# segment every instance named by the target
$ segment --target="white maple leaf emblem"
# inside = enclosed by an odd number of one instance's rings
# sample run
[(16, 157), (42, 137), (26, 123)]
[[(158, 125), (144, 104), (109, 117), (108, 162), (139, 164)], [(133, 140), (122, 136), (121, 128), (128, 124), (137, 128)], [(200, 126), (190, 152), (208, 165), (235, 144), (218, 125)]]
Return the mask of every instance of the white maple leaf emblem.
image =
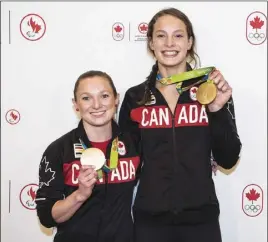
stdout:
[(45, 186), (49, 186), (50, 182), (55, 179), (55, 171), (54, 171), (49, 167), (49, 163), (46, 159), (46, 156), (44, 156), (41, 162), (39, 168), (40, 168), (40, 172), (43, 175), (39, 176), (40, 181), (39, 186), (40, 188), (45, 185)]

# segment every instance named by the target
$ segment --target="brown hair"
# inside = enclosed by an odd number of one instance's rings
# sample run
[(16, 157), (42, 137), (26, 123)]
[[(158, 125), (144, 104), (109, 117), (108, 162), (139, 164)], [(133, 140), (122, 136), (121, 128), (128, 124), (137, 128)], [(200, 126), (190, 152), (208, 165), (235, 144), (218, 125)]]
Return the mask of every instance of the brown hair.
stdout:
[(111, 77), (106, 73), (101, 71), (92, 70), (87, 72), (86, 72), (80, 75), (77, 80), (75, 84), (74, 91), (73, 90), (74, 96), (74, 100), (77, 101), (76, 94), (78, 88), (81, 80), (86, 79), (84, 78), (88, 78), (95, 77), (96, 76), (105, 78), (109, 83), (113, 91), (114, 97), (117, 97), (117, 92), (115, 86)]
[[(188, 38), (192, 37), (192, 45), (190, 50), (188, 50), (188, 57), (190, 57), (189, 63), (193, 62), (194, 60), (194, 67), (195, 69), (197, 65), (199, 60), (199, 57), (195, 51), (196, 39), (193, 29), (192, 24), (188, 18), (184, 13), (179, 10), (175, 8), (167, 8), (169, 9), (164, 9), (155, 14), (151, 20), (148, 25), (147, 38), (147, 48), (149, 52), (154, 56), (154, 52), (151, 50), (150, 45), (150, 41), (151, 41), (153, 37), (154, 26), (157, 20), (161, 17), (166, 15), (170, 15), (175, 17), (183, 21), (186, 26), (186, 27)], [(156, 62), (153, 66), (151, 72), (147, 78), (146, 77), (145, 86), (145, 90), (143, 99), (138, 103), (142, 105), (149, 101), (150, 101), (151, 97), (150, 90), (154, 85), (155, 87), (156, 78), (158, 70), (158, 63)]]

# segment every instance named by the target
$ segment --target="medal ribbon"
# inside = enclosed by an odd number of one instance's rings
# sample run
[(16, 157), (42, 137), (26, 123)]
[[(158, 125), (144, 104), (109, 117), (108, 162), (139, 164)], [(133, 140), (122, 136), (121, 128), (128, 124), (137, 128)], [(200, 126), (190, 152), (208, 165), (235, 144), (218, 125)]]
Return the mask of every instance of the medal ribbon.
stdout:
[[(194, 86), (200, 83), (207, 81), (209, 73), (210, 73), (216, 68), (214, 67), (205, 67), (207, 68), (202, 68), (185, 72), (178, 74), (177, 74), (164, 78), (161, 77), (160, 73), (158, 73), (157, 78), (157, 79), (161, 84), (165, 85), (169, 85), (177, 83), (176, 88), (179, 93), (180, 94)], [(204, 78), (189, 86), (182, 88), (181, 89), (182, 83), (182, 82), (195, 78), (203, 76), (205, 75), (205, 77)]]
[[(97, 169), (98, 177), (101, 178), (102, 176), (102, 171), (106, 173), (108, 173), (112, 171), (113, 169), (117, 168), (118, 164), (118, 137), (116, 137), (112, 142), (112, 144), (110, 154), (110, 165), (104, 164), (102, 168), (98, 170)], [(87, 148), (83, 141), (80, 139), (79, 139), (82, 146), (85, 151)]]

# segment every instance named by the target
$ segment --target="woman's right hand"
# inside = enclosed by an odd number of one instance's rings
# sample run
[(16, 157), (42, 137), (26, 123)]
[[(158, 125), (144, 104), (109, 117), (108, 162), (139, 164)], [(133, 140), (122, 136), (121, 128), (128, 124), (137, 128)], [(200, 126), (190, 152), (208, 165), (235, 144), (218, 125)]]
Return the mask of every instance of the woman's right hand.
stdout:
[(85, 201), (91, 196), (93, 188), (97, 180), (97, 172), (95, 171), (93, 166), (81, 166), (78, 178), (79, 187), (77, 191), (77, 199), (79, 202), (83, 202)]
[(97, 173), (92, 166), (81, 166), (78, 178), (79, 188), (64, 199), (62, 200), (57, 201), (52, 208), (52, 215), (54, 219), (57, 223), (61, 223), (66, 221), (70, 219), (74, 214), (89, 197), (91, 196), (93, 188), (97, 180)]

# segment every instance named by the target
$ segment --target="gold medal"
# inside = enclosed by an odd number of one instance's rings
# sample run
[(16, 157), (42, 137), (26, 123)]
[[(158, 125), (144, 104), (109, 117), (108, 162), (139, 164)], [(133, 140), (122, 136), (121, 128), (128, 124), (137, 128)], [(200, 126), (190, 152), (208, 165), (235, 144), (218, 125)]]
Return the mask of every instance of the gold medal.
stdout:
[(113, 140), (112, 145), (110, 157), (110, 166), (106, 166), (106, 159), (105, 155), (102, 150), (93, 147), (89, 148), (87, 148), (83, 141), (80, 138), (79, 140), (84, 150), (83, 151), (80, 158), (81, 165), (91, 165), (95, 166), (95, 170), (97, 171), (99, 179), (100, 178), (102, 178), (102, 172), (103, 170), (106, 174), (117, 168), (118, 164), (118, 137), (117, 137)]
[(214, 81), (209, 80), (208, 81), (200, 85), (197, 91), (196, 96), (197, 99), (199, 103), (205, 105), (210, 103), (215, 99), (217, 94), (217, 90), (216, 85), (212, 82)]
[(80, 159), (81, 165), (90, 165), (95, 166), (95, 170), (100, 170), (104, 165), (106, 160), (105, 157), (104, 153), (99, 149), (97, 148), (89, 148), (83, 151)]

